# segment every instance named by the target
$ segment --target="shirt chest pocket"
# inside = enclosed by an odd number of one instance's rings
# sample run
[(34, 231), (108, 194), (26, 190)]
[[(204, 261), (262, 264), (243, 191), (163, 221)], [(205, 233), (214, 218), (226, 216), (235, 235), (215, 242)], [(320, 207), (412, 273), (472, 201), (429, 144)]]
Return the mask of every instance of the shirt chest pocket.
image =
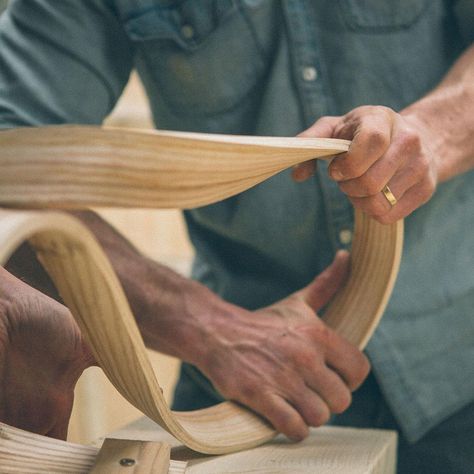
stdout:
[(429, 5), (429, 1), (438, 1), (436, 0), (338, 0), (343, 18), (346, 25), (352, 30), (366, 32), (393, 32), (408, 28), (417, 22)]
[(225, 111), (234, 107), (255, 87), (264, 72), (265, 66), (264, 54), (258, 43), (256, 35), (238, 0), (178, 0), (166, 3), (166, 7), (155, 5), (129, 18), (125, 23), (125, 28), (130, 39), (134, 42), (143, 72), (156, 88), (158, 93), (175, 114), (207, 115)]

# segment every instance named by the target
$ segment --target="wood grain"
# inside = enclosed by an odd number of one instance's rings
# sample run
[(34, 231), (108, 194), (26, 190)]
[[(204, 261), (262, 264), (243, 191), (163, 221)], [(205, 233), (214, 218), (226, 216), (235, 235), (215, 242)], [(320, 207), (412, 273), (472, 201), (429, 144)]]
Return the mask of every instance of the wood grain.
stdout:
[[(358, 429), (335, 427), (323, 427), (316, 429), (311, 429), (310, 436), (304, 441), (298, 444), (292, 443), (280, 436), (266, 445), (237, 453), (218, 456), (202, 456), (184, 448), (174, 441), (174, 448), (166, 452), (166, 457), (171, 456), (168, 474), (257, 474), (395, 474), (397, 435), (394, 431)], [(99, 448), (74, 444), (34, 434), (0, 423), (0, 471), (4, 474), (50, 474), (54, 473), (81, 474), (89, 473), (98, 460)], [(132, 428), (125, 427), (119, 432), (109, 435), (118, 438), (108, 442), (118, 442), (120, 455), (135, 456), (138, 450), (129, 446), (136, 446), (138, 440), (149, 439), (150, 445), (160, 445), (164, 442), (173, 442), (167, 435), (149, 420), (143, 419), (134, 423)], [(141, 464), (144, 473), (160, 472)], [(137, 473), (132, 466), (123, 471)], [(113, 469), (104, 471), (108, 474), (114, 472)], [(141, 440), (138, 446), (143, 446)]]
[(323, 427), (319, 429), (313, 429), (308, 438), (297, 444), (292, 443), (280, 436), (268, 444), (242, 452), (208, 458), (190, 459), (186, 470), (187, 474), (313, 474), (395, 474), (397, 437), (396, 433), (379, 430), (366, 430), (342, 428)]
[[(339, 140), (291, 138), (242, 137), (190, 134), (174, 132), (144, 132), (83, 127), (48, 127), (41, 129), (18, 129), (0, 133), (0, 205), (26, 207), (83, 208), (88, 206), (175, 207), (187, 208), (217, 201), (249, 188), (289, 167), (312, 158), (323, 158), (347, 150), (348, 142)], [(26, 239), (32, 243), (90, 344), (95, 357), (107, 376), (126, 399), (192, 449), (205, 453), (218, 454), (251, 448), (271, 439), (276, 433), (266, 422), (251, 412), (230, 402), (191, 412), (171, 412), (167, 405), (146, 353), (144, 344), (116, 275), (96, 240), (82, 224), (68, 215), (56, 212), (2, 210), (0, 214), (0, 264)], [(401, 256), (403, 222), (384, 226), (356, 211), (351, 275), (348, 282), (330, 305), (325, 316), (327, 323), (359, 348), (364, 347), (382, 315), (395, 281)]]
[[(96, 462), (100, 450), (96, 447), (77, 444), (63, 441), (35, 434), (5, 424), (0, 422), (0, 473), (5, 474), (85, 474), (90, 473)], [(169, 474), (184, 474), (187, 465), (186, 461), (172, 460), (169, 464), (169, 469), (163, 472)], [(127, 472), (134, 472), (129, 468)], [(155, 441), (153, 444), (162, 444)], [(109, 473), (114, 471), (105, 471)]]
[(147, 441), (115, 439), (107, 438), (104, 442), (96, 459), (90, 474), (168, 474), (170, 463), (170, 446), (164, 443)]
[(236, 194), (253, 186), (291, 166), (310, 159), (327, 157), (347, 150), (349, 141), (305, 138), (251, 137), (174, 132), (143, 131), (139, 132), (125, 129), (67, 126), (53, 127), (13, 129), (0, 132), (0, 194), (3, 205), (18, 207), (82, 208), (87, 207), (192, 208), (215, 202)]

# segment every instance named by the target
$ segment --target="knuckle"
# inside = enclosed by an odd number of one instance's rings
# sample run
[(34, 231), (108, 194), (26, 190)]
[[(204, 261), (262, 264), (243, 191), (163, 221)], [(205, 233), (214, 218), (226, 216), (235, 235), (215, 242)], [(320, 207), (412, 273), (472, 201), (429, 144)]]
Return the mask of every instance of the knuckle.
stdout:
[(402, 132), (401, 137), (403, 147), (411, 151), (416, 151), (421, 149), (421, 138), (417, 131), (410, 128), (407, 128)]
[(295, 354), (294, 359), (295, 365), (298, 367), (312, 367), (313, 371), (316, 364), (317, 360), (317, 356), (314, 352), (307, 349), (302, 349)]
[(420, 154), (416, 156), (415, 167), (415, 172), (418, 177), (422, 177), (425, 176), (429, 169), (429, 161), (428, 157), (424, 154)]
[(311, 335), (313, 340), (323, 346), (327, 346), (331, 343), (332, 337), (331, 330), (324, 324), (316, 326), (312, 326), (311, 331)]
[(345, 178), (357, 178), (362, 175), (365, 170), (359, 161), (350, 150), (341, 162), (339, 168)]
[(338, 117), (336, 116), (324, 116), (320, 118), (316, 123), (330, 124), (334, 122)]
[(384, 151), (388, 148), (390, 141), (388, 135), (381, 130), (375, 128), (371, 128), (367, 134), (367, 141), (371, 152), (379, 152)]
[(353, 109), (349, 114), (353, 114), (358, 116), (363, 115), (373, 110), (373, 106), (369, 105), (362, 105)]
[(396, 113), (393, 109), (387, 106), (376, 106), (379, 113), (383, 114), (386, 118), (391, 119)]

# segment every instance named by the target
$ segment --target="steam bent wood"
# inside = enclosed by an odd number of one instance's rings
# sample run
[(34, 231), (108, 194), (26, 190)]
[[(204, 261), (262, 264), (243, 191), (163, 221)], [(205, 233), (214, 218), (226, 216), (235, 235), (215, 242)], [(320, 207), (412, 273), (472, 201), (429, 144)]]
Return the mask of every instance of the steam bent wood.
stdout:
[[(171, 132), (148, 132), (87, 127), (46, 127), (34, 129), (16, 129), (0, 133), (0, 205), (11, 207), (85, 208), (89, 206), (148, 207), (171, 207), (188, 208), (213, 203), (249, 188), (293, 165), (315, 158), (325, 158), (347, 150), (349, 143), (343, 140), (228, 136)], [(76, 219), (59, 211), (0, 210), (0, 263), (4, 263), (23, 241), (29, 240), (35, 248), (41, 261), (53, 279), (64, 301), (76, 319), (99, 364), (120, 393), (135, 406), (192, 449), (209, 454), (227, 453), (256, 446), (272, 438), (276, 433), (265, 421), (250, 411), (231, 402), (225, 402), (213, 407), (189, 412), (172, 412), (167, 405), (146, 353), (144, 344), (121, 286), (107, 258), (90, 232)], [(326, 323), (359, 348), (364, 347), (379, 321), (393, 288), (401, 256), (403, 223), (384, 226), (356, 210), (351, 274), (348, 282), (332, 301), (325, 314)]]

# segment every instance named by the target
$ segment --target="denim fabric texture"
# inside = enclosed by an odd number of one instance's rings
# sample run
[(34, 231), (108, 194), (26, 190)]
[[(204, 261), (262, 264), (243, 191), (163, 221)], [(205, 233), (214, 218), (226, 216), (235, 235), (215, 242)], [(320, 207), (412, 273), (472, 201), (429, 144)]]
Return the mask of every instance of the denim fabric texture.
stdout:
[[(116, 102), (134, 65), (145, 83), (157, 128), (222, 133), (293, 136), (324, 115), (340, 115), (362, 104), (385, 105), (398, 111), (430, 91), (474, 38), (474, 3), (467, 0), (282, 0), (35, 0), (13, 0), (7, 12), (0, 17), (0, 127), (68, 123), (100, 124)], [(405, 247), (399, 277), (386, 313), (367, 350), (377, 381), (406, 438), (412, 442), (474, 400), (474, 192), (474, 171), (440, 185), (432, 200), (406, 219)], [(231, 199), (184, 213), (197, 254), (192, 275), (227, 300), (252, 310), (267, 305), (302, 287), (329, 264), (338, 249), (350, 246), (345, 237), (354, 224), (351, 204), (328, 177), (324, 162), (315, 177), (302, 184), (293, 183), (287, 171)], [(220, 398), (194, 367), (184, 366), (186, 376), (178, 387), (176, 406), (182, 409), (199, 407)]]

